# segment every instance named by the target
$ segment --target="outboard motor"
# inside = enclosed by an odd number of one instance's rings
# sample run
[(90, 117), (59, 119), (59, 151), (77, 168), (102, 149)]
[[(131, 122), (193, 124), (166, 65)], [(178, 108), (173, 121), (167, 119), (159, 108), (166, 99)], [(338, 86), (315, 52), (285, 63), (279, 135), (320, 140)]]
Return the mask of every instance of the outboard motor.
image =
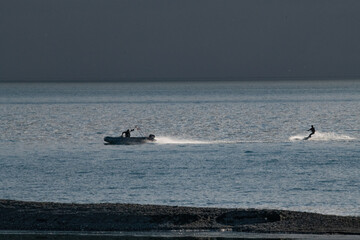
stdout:
[(155, 139), (155, 135), (151, 134), (150, 134), (148, 138), (149, 140), (154, 141)]

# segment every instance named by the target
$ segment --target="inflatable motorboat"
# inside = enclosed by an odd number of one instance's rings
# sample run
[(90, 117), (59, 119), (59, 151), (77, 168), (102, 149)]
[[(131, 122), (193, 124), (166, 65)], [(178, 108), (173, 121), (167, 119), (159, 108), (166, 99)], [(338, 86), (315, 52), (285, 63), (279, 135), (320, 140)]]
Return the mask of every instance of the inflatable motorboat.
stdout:
[(140, 144), (157, 141), (155, 139), (155, 135), (151, 134), (147, 137), (126, 137), (122, 136), (118, 137), (113, 137), (107, 136), (104, 138), (105, 144), (122, 145), (127, 145)]

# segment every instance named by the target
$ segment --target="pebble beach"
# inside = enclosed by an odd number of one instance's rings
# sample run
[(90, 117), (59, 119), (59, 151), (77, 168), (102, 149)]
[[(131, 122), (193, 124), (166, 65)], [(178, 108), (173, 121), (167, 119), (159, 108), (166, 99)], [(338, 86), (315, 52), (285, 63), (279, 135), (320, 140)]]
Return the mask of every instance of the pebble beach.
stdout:
[(216, 208), (207, 208), (149, 205), (104, 203), (96, 204), (84, 204), (41, 202), (29, 202), (9, 200), (0, 200), (0, 230), (60, 231), (148, 231), (195, 230), (228, 231), (258, 233), (279, 233), (302, 234), (339, 234), (360, 235), (360, 217), (327, 215), (312, 213), (280, 210), (260, 209)]

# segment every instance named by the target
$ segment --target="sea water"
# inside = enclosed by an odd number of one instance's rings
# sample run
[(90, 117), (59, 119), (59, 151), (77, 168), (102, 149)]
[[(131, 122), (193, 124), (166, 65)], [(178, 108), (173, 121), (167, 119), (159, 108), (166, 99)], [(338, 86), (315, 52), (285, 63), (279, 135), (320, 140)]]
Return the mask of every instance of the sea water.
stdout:
[[(36, 83), (0, 84), (0, 199), (88, 203), (131, 203), (187, 206), (286, 209), (331, 214), (360, 216), (360, 81), (218, 82), (75, 83)], [(125, 130), (137, 126), (141, 129), (132, 132), (133, 136), (155, 134), (157, 142), (140, 145), (104, 145), (104, 136), (119, 136)], [(308, 140), (303, 140), (312, 124), (317, 132)]]

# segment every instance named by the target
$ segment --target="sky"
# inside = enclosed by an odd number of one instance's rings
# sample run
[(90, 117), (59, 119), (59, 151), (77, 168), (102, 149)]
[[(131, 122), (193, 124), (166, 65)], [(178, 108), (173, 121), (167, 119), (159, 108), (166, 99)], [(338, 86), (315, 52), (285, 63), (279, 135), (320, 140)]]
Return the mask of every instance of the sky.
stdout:
[(160, 80), (225, 80), (272, 79), (327, 79), (360, 78), (360, 0), (354, 0), (30, 0), (0, 0), (0, 81), (89, 81)]

